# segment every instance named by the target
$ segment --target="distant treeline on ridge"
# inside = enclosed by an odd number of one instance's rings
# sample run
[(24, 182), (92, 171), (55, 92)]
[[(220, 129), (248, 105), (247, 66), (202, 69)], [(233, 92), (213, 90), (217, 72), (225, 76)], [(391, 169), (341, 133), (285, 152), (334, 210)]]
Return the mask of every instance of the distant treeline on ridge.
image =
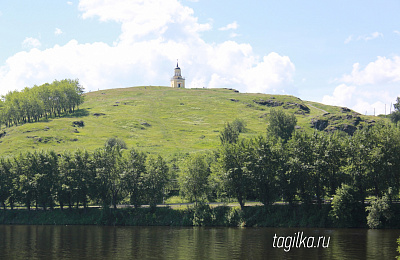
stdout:
[(36, 122), (43, 118), (61, 116), (62, 113), (72, 113), (79, 105), (83, 103), (83, 92), (84, 88), (80, 85), (78, 80), (65, 79), (60, 81), (55, 80), (51, 84), (47, 83), (39, 86), (35, 86), (31, 88), (26, 87), (21, 91), (11, 91), (2, 97), (0, 101), (0, 128), (3, 124), (7, 127), (29, 122)]

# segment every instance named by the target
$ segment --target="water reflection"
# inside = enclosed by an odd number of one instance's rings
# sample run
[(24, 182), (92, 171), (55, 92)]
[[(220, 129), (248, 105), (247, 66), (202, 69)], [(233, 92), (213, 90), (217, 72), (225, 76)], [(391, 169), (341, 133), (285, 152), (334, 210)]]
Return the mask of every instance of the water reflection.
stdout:
[[(400, 230), (335, 229), (274, 228), (219, 228), (133, 227), (65, 226), (11, 226), (0, 226), (0, 258), (9, 259), (394, 259), (396, 255), (396, 240), (400, 235)], [(330, 237), (329, 248), (291, 248), (289, 252), (284, 252), (283, 248), (272, 248), (274, 233), (278, 236), (292, 236), (299, 231), (308, 236), (323, 236)]]

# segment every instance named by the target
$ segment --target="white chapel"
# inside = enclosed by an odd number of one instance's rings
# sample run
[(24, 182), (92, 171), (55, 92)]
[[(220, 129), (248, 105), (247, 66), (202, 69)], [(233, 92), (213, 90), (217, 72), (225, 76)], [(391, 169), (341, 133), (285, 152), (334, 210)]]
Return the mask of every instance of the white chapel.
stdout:
[(171, 79), (171, 87), (174, 88), (185, 88), (185, 78), (181, 76), (181, 70), (178, 65), (178, 60), (177, 63), (175, 70), (174, 68), (174, 75)]

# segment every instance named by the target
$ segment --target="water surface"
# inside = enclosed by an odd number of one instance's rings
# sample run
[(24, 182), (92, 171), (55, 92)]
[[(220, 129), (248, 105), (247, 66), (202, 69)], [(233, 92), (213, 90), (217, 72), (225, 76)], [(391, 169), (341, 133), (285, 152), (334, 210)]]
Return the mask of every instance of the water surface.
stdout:
[[(400, 234), (400, 230), (337, 229), (276, 228), (209, 228), (187, 227), (113, 227), (91, 226), (34, 226), (2, 225), (0, 229), (0, 259), (7, 259), (393, 259), (398, 255), (396, 251), (397, 245), (396, 241)], [(301, 231), (305, 237), (321, 237), (330, 238), (329, 245), (326, 249), (322, 246), (310, 248), (304, 247), (302, 243), (300, 248), (293, 247), (285, 252), (284, 247), (278, 248), (277, 239), (275, 239), (275, 249), (273, 245), (275, 233), (279, 237), (295, 236)]]

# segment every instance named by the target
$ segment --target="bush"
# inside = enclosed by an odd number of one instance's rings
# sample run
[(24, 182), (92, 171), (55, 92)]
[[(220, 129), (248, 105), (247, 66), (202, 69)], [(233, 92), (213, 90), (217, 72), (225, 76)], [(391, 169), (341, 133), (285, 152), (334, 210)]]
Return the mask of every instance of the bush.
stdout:
[(204, 203), (199, 202), (194, 208), (193, 217), (193, 225), (196, 226), (211, 226), (213, 223), (213, 212), (209, 205)]
[(340, 226), (347, 227), (355, 227), (360, 225), (360, 223), (364, 223), (364, 218), (363, 214), (364, 212), (362, 203), (358, 197), (358, 192), (357, 188), (348, 185), (342, 184), (341, 188), (337, 189), (332, 202), (332, 208), (329, 214), (334, 219), (332, 220)]
[(238, 207), (232, 207), (228, 213), (227, 217), (227, 221), (230, 226), (238, 226), (242, 227), (246, 225), (246, 224), (243, 211)]
[(367, 223), (370, 228), (379, 228), (383, 226), (386, 221), (390, 220), (393, 216), (393, 214), (391, 210), (389, 200), (387, 196), (383, 196), (382, 198), (379, 198), (372, 202), (370, 206), (366, 207), (366, 211), (369, 212), (367, 218)]
[(107, 148), (111, 148), (115, 146), (119, 146), (120, 149), (127, 149), (127, 145), (126, 145), (125, 141), (124, 141), (121, 139), (113, 137), (112, 137), (108, 139), (107, 140), (105, 144), (106, 149)]

